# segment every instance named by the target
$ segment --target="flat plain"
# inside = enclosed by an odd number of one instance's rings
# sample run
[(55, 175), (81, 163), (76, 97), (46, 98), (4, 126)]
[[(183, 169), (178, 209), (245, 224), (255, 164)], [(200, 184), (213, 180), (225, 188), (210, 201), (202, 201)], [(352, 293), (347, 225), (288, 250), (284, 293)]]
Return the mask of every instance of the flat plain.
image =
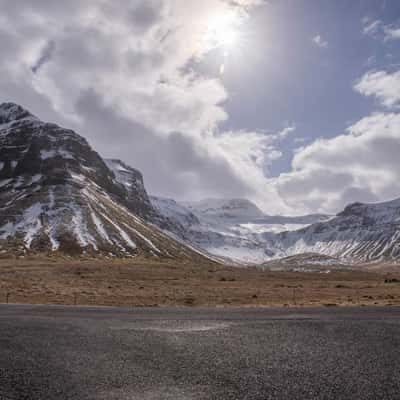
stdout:
[(149, 306), (153, 307), (184, 306), (219, 306), (223, 307), (248, 306), (268, 307), (283, 306), (345, 306), (364, 305), (387, 306), (400, 304), (400, 268), (396, 265), (381, 265), (365, 266), (362, 270), (329, 272), (331, 273), (273, 272), (263, 271), (256, 268), (243, 268), (223, 266), (212, 263), (197, 264), (169, 261), (158, 262), (145, 259), (115, 260), (80, 260), (53, 258), (32, 258), (0, 260), (0, 303), (87, 305), (121, 306), (136, 307)]

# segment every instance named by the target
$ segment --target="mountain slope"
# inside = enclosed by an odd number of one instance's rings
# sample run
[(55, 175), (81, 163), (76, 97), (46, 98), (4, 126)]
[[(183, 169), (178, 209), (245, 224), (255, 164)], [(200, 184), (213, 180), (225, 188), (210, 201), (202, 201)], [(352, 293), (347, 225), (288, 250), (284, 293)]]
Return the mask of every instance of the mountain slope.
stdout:
[(305, 272), (324, 272), (338, 270), (347, 270), (351, 269), (351, 265), (345, 264), (337, 258), (317, 253), (302, 253), (275, 260), (269, 261), (263, 264), (263, 269), (273, 271), (282, 271)]
[[(194, 215), (197, 219), (185, 226), (186, 237), (193, 243), (215, 255), (247, 263), (263, 263), (269, 261), (302, 254), (318, 254), (332, 257), (345, 263), (357, 263), (386, 260), (390, 261), (400, 259), (400, 199), (389, 202), (374, 204), (353, 204), (334, 217), (319, 214), (297, 217), (259, 215), (259, 210), (248, 201), (229, 200), (208, 200), (197, 203), (185, 203), (186, 207), (179, 204), (179, 214)], [(174, 219), (173, 211), (169, 209), (169, 218)], [(165, 213), (165, 209), (159, 208), (160, 213)], [(296, 260), (304, 263), (303, 259), (296, 258)]]
[(246, 199), (206, 199), (196, 202), (187, 202), (182, 204), (195, 214), (200, 216), (202, 220), (216, 221), (216, 219), (223, 222), (234, 223), (249, 222), (247, 221), (265, 217), (264, 213), (253, 203)]
[(196, 251), (167, 235), (151, 223), (145, 218), (163, 219), (152, 206), (145, 191), (140, 173), (136, 173), (137, 183), (131, 182), (130, 191), (120, 182), (121, 176), (113, 172), (96, 152), (92, 150), (87, 141), (71, 130), (64, 129), (56, 125), (43, 122), (18, 105), (11, 103), (0, 104), (0, 248), (1, 252), (52, 251), (60, 251), (71, 254), (79, 254), (83, 253), (122, 256), (144, 255), (155, 257), (196, 258), (203, 257)]
[[(56, 251), (71, 254), (83, 254), (110, 256), (133, 256), (140, 255), (159, 258), (169, 257), (194, 260), (210, 258), (209, 254), (245, 263), (259, 263), (305, 253), (312, 254), (312, 263), (316, 263), (314, 253), (350, 263), (400, 259), (400, 199), (378, 204), (352, 204), (335, 217), (317, 214), (300, 217), (270, 216), (263, 213), (256, 205), (245, 199), (209, 199), (193, 203), (180, 203), (173, 200), (148, 196), (140, 172), (118, 160), (103, 160), (90, 146), (86, 140), (74, 132), (56, 125), (43, 122), (23, 108), (13, 103), (0, 104), (0, 253), (16, 253)], [(303, 258), (289, 259), (291, 266), (295, 262), (305, 262)]]
[(298, 231), (281, 233), (277, 235), (264, 234), (265, 245), (275, 258), (284, 257), (301, 253), (313, 252), (336, 257), (349, 262), (364, 262), (386, 260), (398, 260), (400, 256), (400, 199), (374, 204), (366, 204), (356, 203), (348, 206), (334, 218), (328, 221), (311, 225)]
[(273, 257), (270, 251), (266, 246), (263, 233), (280, 232), (288, 230), (299, 229), (314, 222), (328, 220), (330, 216), (320, 215), (313, 215), (302, 217), (285, 217), (265, 215), (255, 204), (245, 199), (208, 199), (197, 202), (191, 202), (179, 203), (173, 200), (151, 197), (151, 202), (163, 216), (173, 222), (173, 226), (180, 225), (180, 231), (176, 231), (182, 238), (216, 256), (244, 263), (261, 263)]

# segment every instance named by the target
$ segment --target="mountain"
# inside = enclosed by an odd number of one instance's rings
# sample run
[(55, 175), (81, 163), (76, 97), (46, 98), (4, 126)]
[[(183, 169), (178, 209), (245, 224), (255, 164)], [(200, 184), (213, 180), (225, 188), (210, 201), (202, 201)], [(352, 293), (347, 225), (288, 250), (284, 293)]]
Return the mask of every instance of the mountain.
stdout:
[(259, 218), (261, 218), (265, 216), (263, 212), (253, 203), (246, 199), (205, 199), (197, 202), (189, 202), (183, 203), (189, 210), (198, 215), (204, 220), (214, 221), (216, 219), (230, 223), (236, 223), (245, 222)]
[(90, 146), (86, 140), (74, 132), (49, 123), (43, 122), (20, 106), (12, 103), (0, 104), (0, 253), (16, 253), (56, 251), (69, 254), (86, 254), (110, 256), (134, 256), (141, 255), (158, 258), (168, 257), (186, 259), (202, 259), (200, 252), (171, 237), (152, 223), (169, 224), (152, 205), (144, 188), (142, 175), (137, 171), (116, 160), (103, 160)]
[[(258, 263), (276, 267), (275, 260), (287, 258), (287, 268), (295, 268), (297, 264), (310, 265), (308, 254), (319, 254), (322, 267), (325, 268), (328, 264), (326, 260), (330, 260), (330, 265), (340, 268), (349, 263), (361, 263), (379, 261), (391, 261), (400, 259), (400, 199), (388, 202), (373, 204), (356, 203), (348, 206), (344, 211), (335, 216), (316, 214), (296, 217), (264, 215), (255, 205), (246, 200), (212, 200), (193, 203), (179, 204), (179, 214), (194, 215), (197, 219), (185, 225), (185, 233), (190, 242), (212, 254), (244, 263)], [(173, 210), (169, 210), (169, 219), (174, 220)], [(313, 255), (313, 269), (316, 270), (316, 259)], [(161, 214), (165, 213), (161, 206), (159, 210)], [(307, 257), (301, 257), (304, 253)]]
[(200, 225), (200, 221), (196, 215), (194, 214), (187, 208), (173, 199), (162, 198), (153, 196), (152, 195), (150, 199), (153, 206), (169, 223), (166, 228), (173, 231), (184, 238), (186, 231), (191, 229), (191, 227)]
[(271, 231), (271, 226), (275, 226), (275, 231), (281, 231), (290, 230), (315, 223), (329, 220), (331, 216), (323, 214), (313, 214), (302, 216), (282, 216), (268, 215), (264, 213), (253, 203), (246, 199), (207, 199), (197, 202), (183, 202), (182, 205), (195, 215), (202, 221), (220, 225), (238, 225), (247, 226), (251, 224), (257, 225), (259, 229), (255, 231)]
[(39, 252), (55, 252), (76, 255), (82, 254), (109, 257), (131, 257), (141, 255), (146, 257), (183, 259), (188, 260), (225, 259), (242, 263), (263, 264), (265, 268), (278, 268), (275, 260), (285, 258), (281, 263), (287, 269), (297, 269), (300, 264), (314, 270), (322, 266), (340, 269), (348, 264), (400, 259), (400, 199), (376, 204), (353, 203), (336, 216), (316, 214), (297, 217), (266, 215), (255, 204), (245, 199), (208, 199), (197, 202), (182, 202), (148, 195), (140, 172), (119, 160), (102, 158), (94, 151), (86, 140), (73, 131), (42, 121), (20, 106), (12, 103), (2, 103), (0, 107), (0, 254), (20, 254)]
[(129, 166), (120, 160), (114, 159), (104, 159), (106, 166), (114, 173), (115, 181), (122, 185), (126, 191), (126, 199), (129, 203), (130, 209), (135, 210), (135, 213), (147, 220), (155, 220), (160, 219), (160, 215), (156, 211), (151, 202), (144, 185), (143, 176), (141, 172)]
[(270, 259), (273, 255), (265, 245), (264, 233), (276, 233), (295, 229), (299, 229), (312, 223), (329, 220), (330, 216), (322, 215), (312, 215), (300, 217), (270, 216), (266, 215), (253, 203), (245, 199), (208, 199), (197, 202), (189, 202), (179, 203), (173, 200), (151, 197), (151, 202), (160, 213), (171, 221), (173, 226), (180, 225), (180, 231), (175, 231), (178, 235), (196, 246), (205, 250), (209, 253), (219, 257), (233, 260), (242, 263), (261, 263)]
[(265, 243), (274, 258), (279, 258), (302, 253), (313, 252), (336, 257), (349, 262), (367, 262), (389, 260), (398, 260), (400, 256), (400, 199), (392, 201), (372, 204), (355, 203), (346, 207), (344, 211), (328, 221), (317, 223), (294, 232), (285, 232), (275, 235), (266, 233), (263, 235)]

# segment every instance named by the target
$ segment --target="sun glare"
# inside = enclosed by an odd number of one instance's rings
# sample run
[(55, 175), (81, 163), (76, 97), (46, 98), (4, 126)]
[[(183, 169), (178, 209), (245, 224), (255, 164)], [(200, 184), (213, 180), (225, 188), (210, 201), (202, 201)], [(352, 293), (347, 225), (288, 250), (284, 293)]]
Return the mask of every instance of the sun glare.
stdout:
[(210, 18), (205, 35), (205, 44), (208, 49), (220, 48), (226, 51), (231, 50), (237, 43), (239, 38), (241, 17), (236, 11), (223, 14), (217, 15)]

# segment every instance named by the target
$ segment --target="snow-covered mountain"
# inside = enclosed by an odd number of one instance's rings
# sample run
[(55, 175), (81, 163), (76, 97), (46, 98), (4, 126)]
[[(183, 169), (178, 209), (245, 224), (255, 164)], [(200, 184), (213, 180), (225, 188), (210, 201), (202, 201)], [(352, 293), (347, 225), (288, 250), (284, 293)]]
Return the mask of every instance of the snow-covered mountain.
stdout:
[(275, 233), (302, 228), (313, 223), (327, 220), (331, 217), (324, 215), (313, 215), (301, 217), (270, 216), (266, 215), (253, 203), (245, 199), (208, 199), (197, 202), (189, 202), (179, 203), (173, 200), (152, 197), (151, 200), (156, 209), (176, 225), (179, 223), (184, 228), (181, 236), (195, 245), (214, 255), (239, 262), (252, 263), (261, 263), (271, 258), (273, 254), (265, 245), (264, 233)]
[(135, 210), (135, 213), (147, 220), (154, 220), (160, 217), (151, 203), (151, 202), (144, 185), (143, 176), (141, 172), (129, 166), (120, 160), (114, 159), (104, 159), (106, 166), (114, 173), (115, 181), (122, 185), (125, 189), (127, 194), (126, 198), (130, 205), (130, 209)]
[(129, 256), (142, 255), (152, 257), (170, 257), (191, 259), (202, 257), (197, 251), (166, 234), (149, 221), (165, 222), (152, 205), (144, 188), (142, 176), (139, 172), (115, 160), (105, 161), (89, 146), (86, 140), (74, 132), (55, 125), (43, 122), (18, 105), (11, 103), (0, 104), (0, 251), (21, 253), (57, 251), (72, 254), (102, 254), (106, 256)]
[[(247, 263), (263, 263), (269, 261), (302, 254), (320, 254), (345, 263), (353, 263), (386, 260), (398, 260), (400, 256), (400, 199), (388, 202), (373, 204), (362, 204), (358, 203), (350, 205), (335, 217), (317, 214), (299, 217), (273, 216), (264, 215), (255, 205), (245, 200), (208, 200), (197, 203), (179, 204), (180, 214), (193, 214), (198, 220), (186, 225), (186, 234), (191, 242), (215, 255)], [(174, 215), (170, 211), (169, 218), (174, 220)], [(166, 214), (161, 206), (160, 213)], [(303, 259), (295, 258), (303, 263)]]
[(182, 230), (182, 234), (188, 229), (192, 228), (191, 227), (200, 225), (200, 221), (196, 215), (183, 205), (172, 199), (163, 198), (151, 196), (151, 202), (154, 208), (171, 223), (175, 223)]
[(200, 216), (204, 220), (216, 221), (216, 219), (224, 223), (240, 223), (265, 217), (264, 213), (253, 203), (246, 199), (214, 199), (206, 199), (196, 202), (187, 202), (181, 203), (185, 206), (192, 212)]
[(0, 253), (56, 252), (110, 256), (130, 256), (141, 255), (160, 258), (203, 259), (211, 255), (246, 263), (261, 263), (286, 257), (290, 266), (298, 261), (305, 262), (299, 255), (307, 253), (308, 264), (314, 265), (316, 260), (341, 266), (343, 262), (361, 262), (383, 260), (398, 260), (400, 256), (400, 199), (378, 204), (353, 204), (334, 217), (320, 214), (295, 217), (266, 215), (256, 205), (245, 199), (209, 199), (198, 202), (180, 203), (174, 200), (148, 196), (140, 172), (118, 160), (103, 160), (90, 146), (86, 140), (74, 132), (40, 120), (23, 108), (13, 103), (0, 104)]
[(284, 257), (301, 253), (312, 252), (337, 257), (344, 261), (355, 262), (364, 262), (386, 260), (398, 260), (400, 256), (400, 199), (374, 204), (365, 204), (357, 203), (350, 205), (335, 217), (325, 222), (317, 223), (294, 232), (285, 232), (275, 235), (267, 233), (263, 234), (265, 244), (270, 250), (274, 258)]

